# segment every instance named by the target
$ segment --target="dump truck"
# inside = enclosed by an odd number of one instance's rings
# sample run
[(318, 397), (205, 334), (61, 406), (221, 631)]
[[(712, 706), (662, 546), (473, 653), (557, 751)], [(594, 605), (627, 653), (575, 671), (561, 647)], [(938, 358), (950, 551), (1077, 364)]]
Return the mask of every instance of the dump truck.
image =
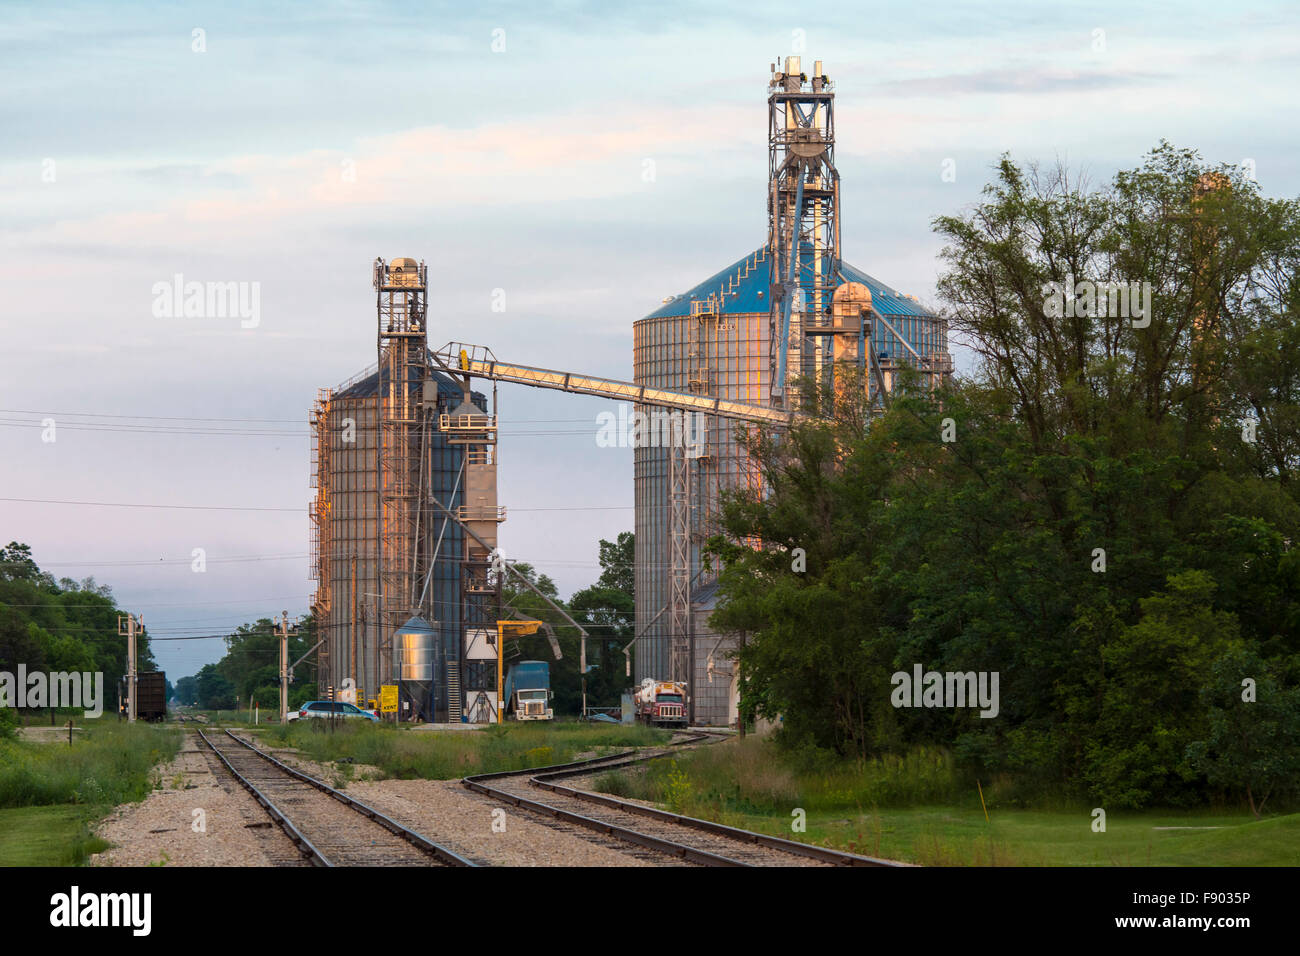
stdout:
[(553, 711), (550, 701), (552, 696), (549, 684), (549, 664), (543, 661), (522, 661), (511, 665), (506, 676), (504, 692), (507, 713), (513, 715), (514, 720), (553, 720)]
[(647, 677), (635, 690), (633, 694), (636, 716), (638, 722), (659, 726), (687, 726), (686, 708), (686, 686), (685, 682), (667, 681), (658, 681)]

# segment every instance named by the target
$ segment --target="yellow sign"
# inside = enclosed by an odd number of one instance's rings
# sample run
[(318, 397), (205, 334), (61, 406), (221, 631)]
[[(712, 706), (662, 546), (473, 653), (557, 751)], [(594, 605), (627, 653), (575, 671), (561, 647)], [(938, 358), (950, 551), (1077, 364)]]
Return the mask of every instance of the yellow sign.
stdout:
[(397, 685), (382, 685), (380, 691), (380, 709), (382, 713), (397, 713), (398, 709), (398, 689)]

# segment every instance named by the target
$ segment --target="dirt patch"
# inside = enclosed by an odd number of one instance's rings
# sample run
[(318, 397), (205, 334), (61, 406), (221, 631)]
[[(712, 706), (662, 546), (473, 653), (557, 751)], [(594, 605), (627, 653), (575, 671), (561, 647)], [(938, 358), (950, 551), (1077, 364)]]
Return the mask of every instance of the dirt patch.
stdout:
[[(62, 743), (67, 746), (69, 733), (66, 723), (61, 726), (34, 726), (20, 727), (17, 731), (19, 738), (27, 742), (40, 743)], [(84, 735), (84, 728), (74, 725), (73, 730), (74, 738)]]

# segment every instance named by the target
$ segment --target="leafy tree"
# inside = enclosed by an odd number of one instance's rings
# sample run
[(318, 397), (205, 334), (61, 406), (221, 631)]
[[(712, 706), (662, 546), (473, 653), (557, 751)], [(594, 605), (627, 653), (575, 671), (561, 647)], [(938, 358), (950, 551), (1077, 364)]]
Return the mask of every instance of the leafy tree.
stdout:
[(40, 639), (33, 632), (31, 626), (26, 623), (16, 611), (0, 607), (0, 670), (16, 674), (19, 664), (25, 665), (29, 671), (46, 670), (45, 649)]
[(1214, 581), (1204, 571), (1188, 571), (1170, 577), (1167, 589), (1141, 601), (1140, 620), (1101, 645), (1102, 670), (1095, 675), (1096, 691), (1101, 697), (1100, 713), (1086, 744), (1083, 774), (1096, 798), (1114, 806), (1141, 806), (1157, 795), (1170, 799), (1165, 782), (1176, 777), (1189, 778), (1193, 774), (1185, 762), (1186, 747), (1205, 731), (1205, 709), (1200, 698), (1202, 688), (1214, 662), (1238, 644), (1238, 624), (1231, 613), (1213, 610)]
[(217, 665), (209, 664), (202, 668), (196, 676), (196, 687), (199, 708), (212, 710), (231, 709), (236, 706), (236, 690), (234, 685), (220, 673)]
[(70, 635), (59, 637), (51, 635), (42, 635), (47, 667), (54, 672), (93, 672), (95, 668), (95, 651), (83, 641)]
[[(1285, 689), (1270, 673), (1264, 659), (1249, 651), (1239, 649), (1213, 663), (1210, 681), (1201, 690), (1201, 702), (1209, 716), (1206, 737), (1187, 746), (1187, 760), (1206, 775), (1210, 784), (1244, 792), (1252, 812), (1258, 820), (1271, 794), (1285, 786), (1294, 791), (1300, 778), (1300, 689)], [(1246, 680), (1254, 680), (1253, 700), (1243, 686)]]
[[(1142, 165), (1097, 190), (1057, 170), (1022, 169), (1004, 157), (981, 203), (967, 214), (935, 220), (945, 243), (940, 284), (953, 330), (977, 356), (974, 372), (931, 394), (903, 372), (888, 411), (869, 417), (850, 369), (838, 394), (818, 395), (805, 386), (803, 400), (820, 418), (746, 440), (766, 492), (729, 494), (711, 553), (721, 559), (722, 601), (712, 626), (748, 635), (740, 657), (743, 711), (784, 717), (780, 739), (788, 746), (862, 756), (924, 744), (949, 745), (972, 771), (1012, 773), (1031, 792), (1062, 792), (1131, 806), (1202, 799), (1207, 778), (1186, 749), (1209, 732), (1201, 694), (1215, 659), (1239, 647), (1261, 655), (1285, 692), (1300, 684), (1300, 519), (1294, 482), (1300, 383), (1295, 263), (1300, 245), (1300, 205), (1265, 199), (1231, 167), (1208, 167), (1192, 152), (1161, 144)], [(995, 720), (969, 710), (893, 708), (888, 702), (892, 670), (997, 671), (1002, 704)], [(1081, 282), (1150, 282), (1151, 310), (1143, 317), (1096, 307), (1054, 308), (1050, 290)], [(1236, 417), (1250, 411), (1268, 440), (1249, 441)]]
[[(623, 532), (615, 542), (602, 541), (598, 544), (602, 574), (594, 586), (576, 592), (568, 604), (560, 600), (553, 580), (524, 561), (512, 565), (588, 631), (587, 699), (589, 706), (616, 706), (626, 682), (621, 648), (633, 639), (634, 598), (623, 586), (631, 587), (633, 539), (631, 532)], [(505, 649), (507, 664), (519, 660), (543, 660), (549, 663), (556, 714), (575, 714), (581, 712), (580, 634), (542, 598), (509, 575), (502, 584), (507, 617), (542, 620), (550, 624), (562, 651), (561, 660), (555, 660), (549, 641), (543, 634), (509, 640)]]
[(614, 542), (599, 540), (599, 561), (602, 571), (595, 585), (576, 592), (569, 603), (569, 609), (574, 618), (586, 628), (591, 638), (588, 643), (588, 702), (590, 706), (616, 706), (620, 703), (622, 691), (630, 682), (627, 672), (628, 659), (622, 652), (633, 640), (635, 635), (634, 534), (621, 531)]
[(33, 558), (30, 545), (11, 541), (8, 545), (0, 549), (0, 579), (7, 580), (36, 581), (43, 577), (42, 573)]
[[(31, 669), (75, 669), (104, 672), (106, 687), (115, 687), (126, 670), (126, 643), (118, 633), (119, 610), (109, 587), (96, 584), (92, 577), (78, 583), (67, 577), (56, 583), (52, 576), (39, 570), (28, 545), (12, 542), (0, 551), (0, 610), (8, 610), (27, 634), (20, 640), (11, 635), (9, 643), (10, 665), (25, 664)], [(142, 670), (156, 667), (146, 629), (138, 639), (137, 654)], [(28, 638), (39, 644), (39, 652), (26, 644)]]
[(289, 703), (290, 709), (295, 709), (306, 701), (318, 699), (319, 695), (317, 682), (296, 682), (291, 685), (289, 696)]
[[(216, 666), (223, 677), (228, 680), (241, 700), (251, 700), (255, 691), (266, 686), (278, 686), (280, 649), (277, 622), (263, 618), (253, 623), (241, 625), (226, 640), (226, 654)], [(296, 629), (291, 629), (288, 644), (290, 664), (300, 657), (315, 643), (313, 621), (309, 616), (299, 621)], [(310, 665), (305, 660), (299, 670), (304, 670)]]
[(197, 703), (198, 696), (197, 681), (194, 676), (187, 676), (179, 679), (175, 686), (175, 696), (179, 703), (186, 706), (192, 706)]
[(635, 569), (634, 565), (635, 541), (634, 532), (620, 532), (613, 543), (602, 538), (599, 543), (599, 561), (602, 571), (597, 583), (599, 588), (621, 591), (629, 595), (635, 595)]

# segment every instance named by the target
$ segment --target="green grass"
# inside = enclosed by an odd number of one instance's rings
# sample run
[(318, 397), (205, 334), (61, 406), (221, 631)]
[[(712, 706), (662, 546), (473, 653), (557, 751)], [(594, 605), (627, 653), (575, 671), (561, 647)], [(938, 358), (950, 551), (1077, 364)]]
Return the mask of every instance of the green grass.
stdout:
[(108, 847), (90, 832), (93, 824), (117, 804), (141, 800), (156, 786), (156, 764), (174, 757), (182, 735), (175, 729), (139, 723), (132, 726), (108, 717), (77, 722), (82, 729), (70, 747), (66, 741), (37, 742), (14, 739), (0, 739), (0, 866), (82, 864), (89, 855)]
[(869, 761), (847, 762), (811, 770), (798, 770), (771, 741), (751, 736), (723, 744), (698, 748), (672, 760), (658, 761), (631, 778), (632, 796), (664, 802), (674, 801), (703, 807), (716, 806), (739, 812), (765, 813), (775, 809), (800, 807), (812, 814), (823, 810), (839, 814), (847, 807), (903, 806), (952, 802), (964, 796), (964, 785), (948, 753), (924, 748), (903, 757), (888, 756)]
[(84, 732), (76, 736), (72, 747), (66, 741), (43, 743), (14, 740), (0, 741), (0, 808), (70, 804), (99, 806), (142, 800), (152, 788), (152, 769), (158, 763), (174, 757), (182, 735), (174, 728), (138, 723), (133, 726), (110, 718), (83, 721)]
[(273, 745), (293, 747), (316, 762), (329, 763), (342, 760), (341, 774), (348, 778), (348, 762), (373, 766), (386, 776), (402, 779), (454, 779), (477, 773), (530, 768), (571, 761), (580, 756), (667, 742), (670, 732), (646, 727), (562, 722), (510, 723), (477, 731), (419, 731), (358, 721), (343, 723), (331, 731), (319, 720), (303, 720), (263, 729), (261, 737)]
[[(1000, 781), (984, 788), (990, 814), (987, 823), (975, 786), (965, 784), (946, 753), (922, 750), (907, 757), (848, 763), (818, 770), (797, 770), (771, 742), (749, 738), (704, 748), (628, 773), (609, 772), (596, 779), (597, 790), (654, 801), (673, 811), (758, 831), (865, 854), (927, 865), (1229, 866), (1300, 865), (1300, 813), (1256, 821), (1248, 812), (1158, 810), (1108, 814), (1106, 833), (1093, 833), (1091, 807), (1053, 806), (1042, 810), (1007, 806), (999, 794), (1013, 791), (1012, 781)], [(796, 809), (804, 811), (806, 832), (793, 832)], [(1162, 829), (1158, 827), (1222, 827), (1218, 829)]]
[(67, 805), (24, 807), (0, 810), (0, 866), (70, 866), (83, 864), (90, 855), (108, 848), (108, 844), (91, 833), (90, 827), (96, 815), (88, 812), (87, 808)]
[[(736, 826), (870, 855), (926, 865), (959, 866), (1300, 866), (1300, 813), (1256, 822), (1249, 814), (1193, 814), (1156, 811), (1109, 816), (1106, 833), (1093, 833), (1089, 811), (1000, 810), (991, 812), (988, 824), (978, 806), (971, 808), (927, 807), (901, 808), (845, 814), (809, 813), (806, 834), (794, 834), (787, 819), (770, 814), (719, 812), (699, 814)], [(1216, 830), (1159, 830), (1155, 827), (1223, 827)]]

